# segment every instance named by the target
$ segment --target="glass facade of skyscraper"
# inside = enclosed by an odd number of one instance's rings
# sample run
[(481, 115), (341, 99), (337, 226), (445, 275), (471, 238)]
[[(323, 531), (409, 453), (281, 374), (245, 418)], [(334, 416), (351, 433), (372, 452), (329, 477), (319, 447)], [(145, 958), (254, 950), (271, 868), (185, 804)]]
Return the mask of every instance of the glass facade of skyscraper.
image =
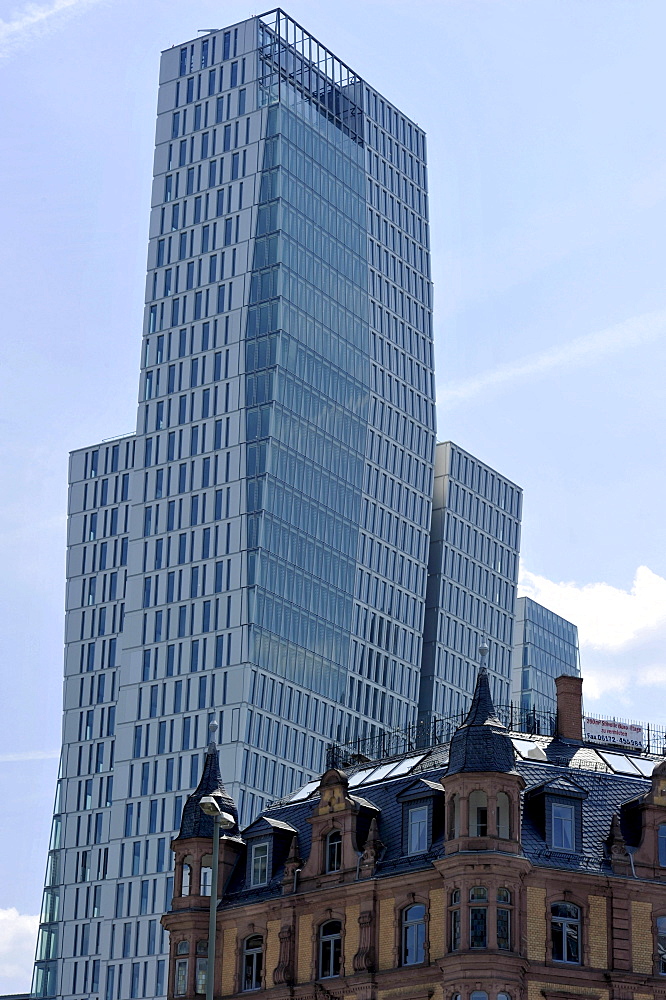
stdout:
[(421, 130), (281, 11), (209, 34), (162, 53), (137, 433), (72, 453), (71, 464), (63, 751), (34, 982), (38, 997), (161, 997), (165, 992), (165, 949), (159, 919), (172, 892), (168, 840), (178, 826), (183, 799), (197, 782), (212, 717), (219, 723), (221, 769), (246, 823), (264, 804), (321, 772), (327, 745), (416, 720), (433, 473), (435, 424), (425, 137)]
[(512, 702), (524, 713), (531, 712), (556, 714), (556, 700), (555, 677), (562, 675), (580, 676), (580, 666), (577, 627), (531, 599), (524, 596), (517, 599), (512, 666)]
[(523, 490), (451, 442), (437, 443), (430, 552), (419, 713), (423, 723), (459, 715), (467, 709), (475, 687), (480, 640), (485, 635), (489, 643), (488, 668), (493, 700), (496, 705), (507, 705), (510, 699), (511, 657)]

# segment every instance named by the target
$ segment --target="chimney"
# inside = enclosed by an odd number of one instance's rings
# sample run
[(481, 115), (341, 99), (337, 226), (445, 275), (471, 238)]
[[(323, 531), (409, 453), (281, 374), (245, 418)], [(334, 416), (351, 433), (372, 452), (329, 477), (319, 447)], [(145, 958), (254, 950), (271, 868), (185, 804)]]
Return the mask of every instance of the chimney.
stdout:
[(582, 704), (582, 678), (574, 676), (563, 675), (555, 678), (557, 703), (557, 735), (563, 738), (582, 741), (583, 737)]

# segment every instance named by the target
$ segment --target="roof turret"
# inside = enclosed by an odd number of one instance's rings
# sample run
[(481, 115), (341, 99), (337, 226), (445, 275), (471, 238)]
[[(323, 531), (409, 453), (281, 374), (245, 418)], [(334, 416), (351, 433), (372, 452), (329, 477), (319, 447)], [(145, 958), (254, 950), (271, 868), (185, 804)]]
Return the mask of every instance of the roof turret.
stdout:
[(223, 812), (231, 815), (235, 822), (234, 827), (224, 831), (226, 836), (239, 835), (237, 807), (225, 789), (220, 772), (217, 746), (215, 739), (217, 724), (213, 722), (210, 727), (211, 739), (208, 746), (201, 778), (195, 791), (188, 796), (184, 808), (179, 832), (177, 840), (213, 837), (214, 821), (212, 816), (204, 812), (200, 806), (201, 799), (205, 796), (215, 795)]
[(490, 690), (488, 675), (485, 665), (488, 648), (484, 641), (479, 649), (481, 661), (472, 703), (468, 715), (451, 740), (447, 775), (463, 772), (509, 772), (514, 770), (515, 752), (506, 728), (496, 716)]

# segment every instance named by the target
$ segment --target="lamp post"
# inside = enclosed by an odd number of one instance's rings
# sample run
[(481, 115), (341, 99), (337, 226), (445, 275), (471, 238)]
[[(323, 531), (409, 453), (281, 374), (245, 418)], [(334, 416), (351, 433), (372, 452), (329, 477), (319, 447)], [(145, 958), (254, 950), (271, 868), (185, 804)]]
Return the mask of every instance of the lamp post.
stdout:
[[(202, 797), (200, 801), (200, 807), (205, 814), (213, 818), (213, 843), (212, 858), (211, 891), (209, 911), (209, 927), (206, 990), (206, 1000), (213, 1000), (215, 960), (216, 928), (216, 915), (218, 888), (219, 842), (222, 829), (226, 830), (234, 827), (235, 823), (233, 816), (222, 809), (223, 798), (219, 792), (214, 791), (210, 794)], [(210, 726), (211, 734), (211, 742), (214, 742), (217, 725), (214, 721)]]

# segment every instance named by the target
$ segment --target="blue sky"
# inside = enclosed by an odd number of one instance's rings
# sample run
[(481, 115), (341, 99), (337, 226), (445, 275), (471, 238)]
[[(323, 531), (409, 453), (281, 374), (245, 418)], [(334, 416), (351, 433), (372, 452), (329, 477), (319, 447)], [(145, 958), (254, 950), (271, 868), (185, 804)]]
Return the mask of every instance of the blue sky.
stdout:
[[(596, 712), (666, 723), (663, 691), (666, 678), (666, 553), (664, 445), (666, 146), (663, 123), (665, 7), (663, 0), (362, 0), (323, 4), (294, 0), (287, 10), (425, 128), (428, 133), (440, 438), (451, 438), (525, 488), (522, 589), (580, 625), (587, 709)], [(67, 451), (134, 427), (159, 50), (207, 29), (260, 11), (240, 2), (199, 0), (49, 0), (35, 4), (0, 1), (0, 67), (5, 155), (0, 160), (3, 207), (2, 266), (3, 304), (0, 520), (3, 563), (1, 653), (4, 675), (0, 736), (0, 991), (27, 989), (59, 748)]]

